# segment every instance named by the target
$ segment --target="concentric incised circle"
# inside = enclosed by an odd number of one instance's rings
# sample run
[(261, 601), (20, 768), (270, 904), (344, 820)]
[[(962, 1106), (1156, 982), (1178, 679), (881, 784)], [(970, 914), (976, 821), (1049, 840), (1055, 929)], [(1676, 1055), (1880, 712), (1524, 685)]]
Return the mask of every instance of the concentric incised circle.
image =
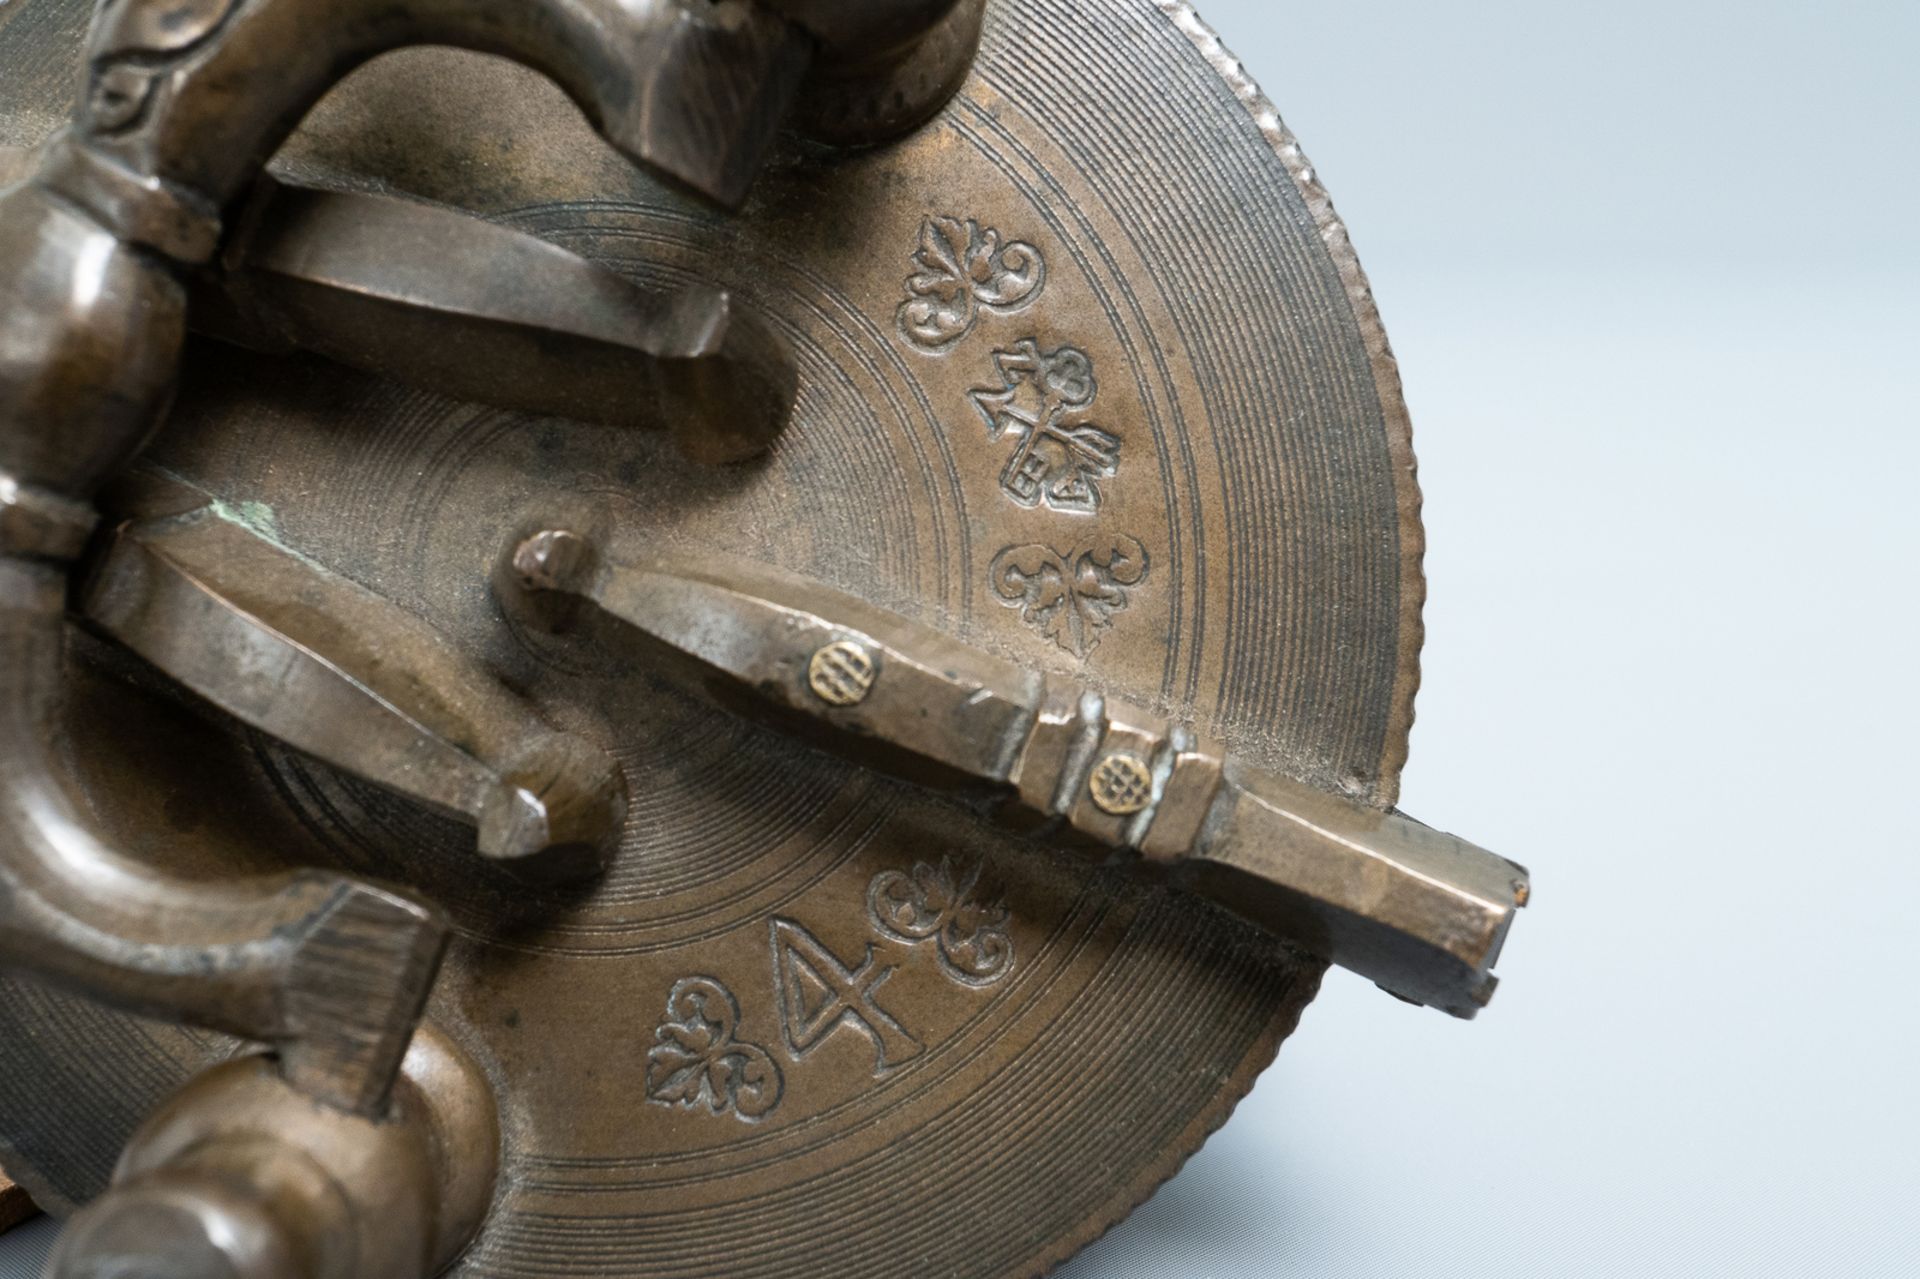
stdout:
[[(468, 1279), (1032, 1274), (1060, 1261), (1140, 1202), (1226, 1117), (1312, 996), (1321, 967), (1216, 909), (996, 826), (987, 816), (718, 708), (645, 651), (589, 630), (552, 635), (520, 629), (490, 595), (489, 572), (528, 528), (576, 528), (614, 553), (719, 551), (780, 566), (1104, 694), (1168, 710), (1265, 765), (1390, 800), (1405, 743), (1418, 632), (1417, 497), (1392, 364), (1341, 231), (1288, 135), (1183, 6), (1137, 0), (1028, 0), (989, 6), (980, 59), (961, 96), (924, 130), (893, 146), (828, 158), (799, 150), (776, 161), (741, 218), (715, 216), (626, 173), (551, 85), (492, 61), (440, 50), (382, 59), (346, 84), (288, 149), (292, 170), (471, 207), (662, 289), (711, 282), (760, 312), (792, 346), (800, 381), (792, 425), (762, 463), (717, 469), (685, 462), (661, 432), (545, 419), (458, 403), (309, 361), (197, 352), (155, 460), (225, 499), (260, 504), (288, 546), (417, 612), (551, 722), (608, 750), (632, 783), (628, 827), (605, 880), (580, 890), (529, 889), (475, 856), (471, 829), (174, 705), (182, 749), (141, 755), (128, 708), (100, 698), (75, 704), (64, 727), (78, 787), (124, 847), (192, 874), (318, 863), (413, 886), (444, 906), (458, 932), (430, 1013), (485, 1063), (503, 1104), (506, 1169), (496, 1216), (455, 1273)], [(97, 1192), (123, 1135), (160, 1094), (227, 1044), (0, 981), (0, 1158), (58, 1208)], [(832, 705), (855, 705), (885, 673), (862, 646), (831, 645), (807, 665), (807, 686)], [(1095, 769), (1092, 800), (1122, 816), (1151, 802), (1149, 762), (1121, 753)], [(134, 759), (156, 791), (136, 804), (114, 785)], [(16, 24), (0, 24), (0, 66), (67, 56), (7, 47)]]

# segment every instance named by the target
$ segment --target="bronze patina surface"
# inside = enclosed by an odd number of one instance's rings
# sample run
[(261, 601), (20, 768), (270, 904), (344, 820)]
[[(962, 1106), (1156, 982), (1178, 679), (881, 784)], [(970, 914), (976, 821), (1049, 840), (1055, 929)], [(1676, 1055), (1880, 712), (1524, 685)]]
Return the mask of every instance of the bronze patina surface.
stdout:
[[(356, 3), (331, 16), (293, 0), (187, 4), (188, 40), (130, 0), (93, 37), (91, 97), (62, 141), (90, 16), (82, 0), (15, 0), (0, 12), (0, 181), (0, 202), (1, 334), (29, 335), (47, 363), (1, 365), (0, 750), (11, 753), (0, 886), (0, 1160), (56, 1213), (93, 1201), (55, 1263), (77, 1277), (140, 1249), (246, 1235), (204, 1273), (663, 1276), (1027, 1275), (1046, 1271), (1123, 1217), (1222, 1124), (1311, 1000), (1329, 958), (1459, 1016), (1481, 1006), (1525, 872), (1386, 811), (1404, 761), (1420, 647), (1421, 535), (1408, 424), (1390, 351), (1342, 226), (1279, 118), (1185, 4), (1144, 0), (728, 4)], [(204, 69), (226, 57), (249, 86), (297, 20), (333, 33), (285, 67), (279, 133)], [(91, 310), (45, 262), (56, 251), (120, 271)], [(380, 48), (439, 40), (505, 54), (410, 48), (369, 61), (323, 98), (328, 74)], [(144, 289), (118, 356), (99, 316)], [(52, 297), (90, 346), (43, 342)], [(269, 1223), (238, 1184), (293, 1206)]]
[(6, 1177), (4, 1172), (0, 1172), (0, 1233), (7, 1231), (36, 1215), (36, 1209), (24, 1190)]

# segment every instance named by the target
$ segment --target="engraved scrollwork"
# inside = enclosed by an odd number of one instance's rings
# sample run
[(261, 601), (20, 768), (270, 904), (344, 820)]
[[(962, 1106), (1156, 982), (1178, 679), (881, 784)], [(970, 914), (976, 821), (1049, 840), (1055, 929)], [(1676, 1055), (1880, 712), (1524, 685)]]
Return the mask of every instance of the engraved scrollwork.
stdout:
[(648, 1054), (647, 1097), (656, 1104), (691, 1109), (703, 1108), (716, 1116), (731, 1111), (740, 1121), (757, 1122), (773, 1112), (782, 1098), (785, 1083), (778, 1065), (764, 1049), (736, 1038), (741, 1009), (727, 986), (710, 977), (692, 976), (675, 983), (668, 995), (665, 1018), (656, 1030), (655, 1042)]
[(1116, 614), (1127, 607), (1130, 589), (1141, 584), (1148, 575), (1151, 561), (1141, 541), (1130, 536), (1118, 535), (1063, 553), (1040, 543), (1007, 547), (996, 556), (989, 569), (992, 588), (1006, 606), (1019, 608), (1023, 620), (1064, 649), (1083, 659), (1089, 655)]
[(972, 219), (936, 215), (922, 221), (920, 244), (911, 257), (916, 271), (906, 279), (907, 297), (898, 310), (898, 327), (904, 339), (924, 353), (939, 354), (951, 350), (974, 326), (981, 310), (1010, 315), (1034, 303), (1044, 288), (1047, 267), (1038, 249), (1022, 240), (1003, 243), (999, 232)]
[(983, 988), (1002, 980), (1012, 969), (1015, 956), (1013, 939), (1008, 929), (1009, 913), (1003, 905), (983, 905), (972, 898), (982, 869), (978, 865), (963, 878), (956, 878), (949, 858), (943, 858), (937, 867), (925, 862), (916, 863), (910, 872), (886, 871), (873, 877), (866, 900), (872, 925), (883, 935), (915, 946), (934, 939), (942, 968), (955, 980), (970, 987)]
[(101, 133), (116, 133), (135, 128), (145, 120), (158, 85), (165, 76), (214, 38), (239, 6), (240, 0), (177, 0), (165, 6), (109, 0), (96, 24), (96, 33), (90, 53), (90, 74), (85, 117), (86, 126)]
[(1102, 501), (1099, 481), (1117, 474), (1122, 441), (1110, 432), (1076, 418), (1093, 404), (1098, 388), (1090, 355), (1070, 345), (1048, 351), (1031, 337), (994, 353), (993, 360), (1001, 385), (977, 387), (969, 395), (995, 440), (1012, 439), (1016, 446), (1000, 477), (1003, 491), (1019, 505), (1079, 513), (1094, 513)]

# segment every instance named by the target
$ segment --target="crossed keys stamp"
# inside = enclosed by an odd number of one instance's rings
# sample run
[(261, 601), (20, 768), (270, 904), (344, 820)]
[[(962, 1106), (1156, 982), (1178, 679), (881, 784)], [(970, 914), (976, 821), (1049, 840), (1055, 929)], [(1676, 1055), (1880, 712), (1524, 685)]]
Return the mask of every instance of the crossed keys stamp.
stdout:
[(969, 396), (996, 441), (1012, 440), (1014, 447), (1000, 477), (1001, 490), (1019, 505), (1085, 514), (1096, 512), (1101, 502), (1100, 482), (1117, 474), (1122, 443), (1117, 436), (1079, 417), (1092, 405), (1098, 390), (1091, 356), (1070, 344), (1046, 351), (1031, 337), (992, 354), (1001, 385), (976, 387)]

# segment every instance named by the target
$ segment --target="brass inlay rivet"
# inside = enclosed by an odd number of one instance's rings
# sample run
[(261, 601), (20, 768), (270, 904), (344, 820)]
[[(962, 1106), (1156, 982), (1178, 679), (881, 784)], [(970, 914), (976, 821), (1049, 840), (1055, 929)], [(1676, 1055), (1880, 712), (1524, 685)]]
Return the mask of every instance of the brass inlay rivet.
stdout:
[(1134, 755), (1117, 752), (1104, 757), (1093, 770), (1088, 785), (1095, 804), (1103, 811), (1118, 816), (1135, 814), (1146, 808), (1152, 799), (1152, 775), (1146, 763)]
[(868, 647), (852, 641), (840, 641), (822, 647), (813, 654), (808, 667), (809, 686), (818, 697), (833, 706), (850, 706), (865, 700), (877, 676), (877, 662)]

